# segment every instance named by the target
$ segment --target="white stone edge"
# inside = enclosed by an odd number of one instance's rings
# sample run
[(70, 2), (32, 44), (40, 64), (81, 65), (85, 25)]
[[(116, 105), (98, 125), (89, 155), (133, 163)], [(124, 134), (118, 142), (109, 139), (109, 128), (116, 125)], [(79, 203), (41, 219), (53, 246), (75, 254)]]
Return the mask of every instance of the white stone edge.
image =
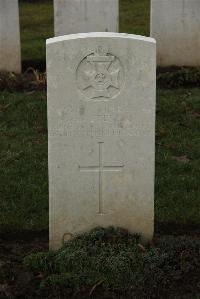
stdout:
[(46, 45), (48, 45), (61, 42), (63, 41), (79, 39), (91, 37), (105, 37), (120, 38), (127, 39), (136, 40), (153, 43), (154, 44), (156, 44), (156, 40), (154, 39), (155, 38), (138, 35), (123, 33), (104, 32), (93, 32), (89, 33), (82, 33), (65, 35), (52, 38), (46, 40)]

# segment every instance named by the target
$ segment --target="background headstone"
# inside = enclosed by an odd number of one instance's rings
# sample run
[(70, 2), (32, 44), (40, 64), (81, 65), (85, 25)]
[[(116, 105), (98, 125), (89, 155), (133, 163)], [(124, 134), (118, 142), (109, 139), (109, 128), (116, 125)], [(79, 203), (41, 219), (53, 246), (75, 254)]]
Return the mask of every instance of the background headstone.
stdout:
[(133, 35), (114, 33), (91, 33), (71, 35), (49, 39), (47, 43), (48, 108), (49, 154), (50, 235), (50, 247), (54, 249), (61, 245), (62, 241), (75, 234), (86, 231), (98, 226), (105, 227), (113, 225), (141, 234), (145, 240), (151, 239), (153, 234), (154, 212), (154, 157), (156, 66), (156, 47), (154, 39)]
[(151, 36), (157, 40), (157, 64), (160, 66), (200, 66), (200, 0), (151, 0)]
[(18, 4), (18, 0), (0, 0), (0, 71), (10, 71), (18, 73), (22, 72), (21, 71), (21, 55), (20, 38), (19, 15)]
[(86, 32), (118, 32), (118, 23), (119, 7), (118, 0), (54, 0), (54, 16), (55, 36), (77, 33)]

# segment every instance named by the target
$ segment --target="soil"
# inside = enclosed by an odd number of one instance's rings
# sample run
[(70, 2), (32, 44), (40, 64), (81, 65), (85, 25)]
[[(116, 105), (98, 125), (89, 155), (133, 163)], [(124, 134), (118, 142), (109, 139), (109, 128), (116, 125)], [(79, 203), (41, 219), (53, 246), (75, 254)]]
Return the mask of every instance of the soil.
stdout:
[(41, 278), (36, 276), (25, 268), (22, 261), (25, 256), (29, 254), (48, 250), (48, 241), (47, 234), (43, 236), (39, 235), (38, 237), (34, 236), (27, 237), (26, 235), (21, 239), (11, 239), (8, 233), (7, 239), (5, 235), (0, 238), (0, 299), (9, 298), (9, 299), (16, 298), (35, 298), (35, 288), (38, 284), (38, 280)]

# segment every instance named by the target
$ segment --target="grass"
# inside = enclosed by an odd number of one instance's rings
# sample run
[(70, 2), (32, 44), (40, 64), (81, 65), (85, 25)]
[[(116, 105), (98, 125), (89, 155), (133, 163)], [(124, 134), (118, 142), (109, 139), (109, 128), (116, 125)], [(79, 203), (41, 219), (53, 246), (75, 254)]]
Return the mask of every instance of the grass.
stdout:
[(200, 224), (200, 189), (199, 185), (200, 177), (200, 159), (199, 155), (200, 149), (200, 124), (199, 120), (200, 114), (200, 100), (199, 102), (200, 93), (200, 89), (179, 89), (177, 90), (159, 90), (157, 97), (157, 131), (156, 154), (156, 177), (155, 188), (156, 220), (160, 222), (166, 222), (186, 224)]
[(120, 5), (120, 30), (118, 31), (133, 34), (137, 34), (147, 36), (149, 36), (150, 32), (150, 0), (121, 0), (119, 1)]
[[(25, 265), (36, 274), (40, 272), (40, 287), (37, 287), (42, 297), (46, 297), (44, 293), (54, 295), (50, 298), (63, 298), (72, 297), (73, 293), (80, 296), (77, 298), (87, 298), (94, 296), (93, 298), (183, 298), (189, 298), (194, 299), (199, 294), (200, 286), (198, 286), (200, 271), (200, 255), (199, 250), (200, 244), (200, 240), (192, 240), (188, 238), (180, 238), (166, 237), (155, 240), (154, 246), (145, 246), (141, 245), (139, 237), (130, 234), (124, 230), (116, 228), (110, 228), (106, 229), (98, 228), (89, 233), (78, 236), (64, 245), (61, 249), (56, 252), (42, 252), (27, 256), (24, 260)], [(97, 296), (100, 292), (101, 296)]]
[(45, 42), (47, 38), (53, 37), (54, 33), (53, 24), (53, 0), (42, 0), (44, 1), (29, 2), (25, 1), (21, 1), (19, 6), (20, 16), (21, 37), (22, 59), (23, 63), (27, 66), (35, 66), (36, 64), (46, 60), (46, 46)]
[(18, 93), (10, 93), (6, 92), (0, 94), (0, 119), (1, 117), (0, 132), (1, 145), (0, 150), (0, 169), (1, 167), (0, 178), (1, 183), (0, 186), (0, 230), (4, 231), (8, 230), (37, 229), (47, 228), (48, 222), (48, 192), (47, 169), (47, 147), (46, 102), (46, 94), (43, 92), (30, 94)]
[[(26, 230), (39, 230), (48, 228), (48, 187), (47, 164), (47, 135), (46, 112), (46, 93), (41, 91), (30, 93), (15, 93), (1, 92), (0, 97), (0, 115), (1, 119), (0, 132), (1, 143), (0, 152), (0, 182), (0, 231)], [(200, 225), (200, 190), (199, 186), (200, 176), (200, 142), (199, 138), (200, 124), (199, 120), (200, 110), (200, 89), (177, 89), (173, 90), (165, 89), (158, 90), (157, 101), (156, 154), (155, 206), (155, 217), (156, 223), (165, 223), (195, 225)]]
[[(45, 40), (48, 38), (53, 37), (54, 33), (53, 16), (53, 0), (31, 1), (33, 2), (21, 1), (20, 2), (20, 16), (21, 32), (22, 54), (22, 58), (23, 64), (25, 68), (29, 66), (38, 66), (42, 63), (44, 66), (45, 58)], [(128, 33), (144, 35), (149, 36), (149, 24), (150, 0), (120, 0), (120, 32), (124, 32)]]

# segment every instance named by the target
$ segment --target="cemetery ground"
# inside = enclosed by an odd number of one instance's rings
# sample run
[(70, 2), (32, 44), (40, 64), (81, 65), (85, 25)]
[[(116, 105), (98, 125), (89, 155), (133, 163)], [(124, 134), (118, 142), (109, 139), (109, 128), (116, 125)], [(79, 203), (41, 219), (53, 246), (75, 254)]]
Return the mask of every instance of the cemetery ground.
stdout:
[[(199, 255), (200, 241), (200, 190), (199, 186), (200, 176), (200, 161), (199, 157), (200, 147), (199, 136), (200, 96), (199, 71), (183, 70), (158, 74), (156, 137), (155, 210), (155, 236), (153, 242), (146, 246), (142, 245), (138, 236), (133, 236), (123, 229), (111, 228), (104, 230), (100, 228), (88, 234), (78, 237), (57, 253), (48, 253), (48, 195), (46, 89), (45, 75), (32, 69), (24, 75), (0, 74), (0, 137), (1, 141), (0, 154), (0, 275), (0, 298), (73, 298), (154, 298), (200, 298), (200, 259)], [(22, 38), (22, 52), (24, 68), (31, 66), (45, 68), (45, 38), (53, 35), (52, 6), (50, 1), (44, 1), (40, 4), (25, 4), (22, 0), (20, 4), (23, 31)], [(147, 25), (149, 21), (148, 10), (149, 1), (137, 1), (121, 0), (121, 31), (125, 32), (148, 35), (149, 29)], [(44, 26), (38, 26), (38, 22), (44, 23)], [(35, 13), (40, 6), (40, 14)]]
[[(139, 298), (198, 298), (199, 290), (200, 265), (199, 250), (200, 246), (199, 233), (200, 216), (199, 159), (199, 141), (200, 89), (195, 87), (185, 88), (161, 88), (158, 84), (157, 95), (156, 151), (155, 208), (155, 241), (149, 246), (145, 247), (136, 239), (125, 231), (98, 231), (74, 242), (56, 256), (48, 254), (48, 191), (47, 158), (47, 130), (45, 76), (31, 71), (29, 76), (1, 75), (0, 111), (1, 121), (0, 134), (1, 138), (0, 207), (0, 260), (0, 294), (6, 298), (36, 298), (62, 298), (71, 297), (73, 292), (80, 298), (88, 298), (89, 293), (96, 298), (116, 298), (116, 296)], [(65, 265), (69, 266), (64, 269), (60, 257), (67, 259)], [(28, 256), (37, 252), (43, 252), (43, 254)], [(104, 267), (94, 271), (99, 264)], [(28, 255), (24, 266), (23, 258)]]

